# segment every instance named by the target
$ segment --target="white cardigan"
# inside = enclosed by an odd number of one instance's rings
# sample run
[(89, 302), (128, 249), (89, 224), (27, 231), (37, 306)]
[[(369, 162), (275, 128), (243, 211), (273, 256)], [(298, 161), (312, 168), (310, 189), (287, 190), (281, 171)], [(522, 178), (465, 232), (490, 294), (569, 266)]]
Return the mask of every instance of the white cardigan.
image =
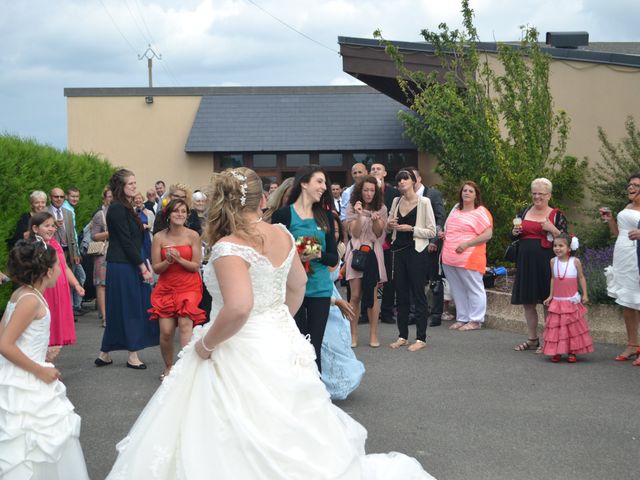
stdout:
[[(418, 199), (416, 218), (416, 224), (413, 231), (413, 238), (415, 242), (415, 251), (422, 252), (427, 246), (431, 238), (435, 237), (436, 233), (436, 225), (435, 218), (430, 199), (421, 195)], [(390, 210), (389, 218), (397, 216), (399, 201), (401, 197), (395, 197)], [(396, 238), (397, 231), (393, 230), (392, 237), (392, 243)]]

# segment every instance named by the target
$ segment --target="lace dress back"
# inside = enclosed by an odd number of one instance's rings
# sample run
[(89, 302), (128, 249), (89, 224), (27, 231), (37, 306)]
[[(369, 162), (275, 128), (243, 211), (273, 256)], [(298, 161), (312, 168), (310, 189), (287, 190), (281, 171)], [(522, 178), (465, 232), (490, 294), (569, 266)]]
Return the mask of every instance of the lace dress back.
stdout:
[[(212, 249), (210, 261), (204, 272), (204, 282), (212, 298), (211, 319), (214, 320), (223, 305), (223, 301), (219, 284), (213, 266), (217, 259), (227, 256), (238, 256), (248, 263), (254, 299), (254, 304), (250, 319), (257, 315), (283, 307), (286, 295), (286, 282), (295, 252), (294, 239), (290, 235), (292, 244), (288, 255), (281, 265), (275, 267), (267, 257), (257, 252), (254, 248), (229, 242), (218, 242)], [(288, 232), (283, 226), (284, 231)]]

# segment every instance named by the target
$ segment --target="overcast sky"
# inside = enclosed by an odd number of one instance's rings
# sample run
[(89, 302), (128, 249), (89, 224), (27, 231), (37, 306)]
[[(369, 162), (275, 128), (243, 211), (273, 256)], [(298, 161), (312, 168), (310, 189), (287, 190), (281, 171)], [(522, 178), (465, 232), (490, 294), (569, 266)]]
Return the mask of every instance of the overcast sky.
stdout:
[[(63, 92), (64, 87), (138, 87), (147, 85), (146, 62), (137, 59), (151, 42), (164, 59), (154, 63), (154, 86), (206, 86), (321, 85), (358, 84), (353, 78), (343, 73), (336, 37), (341, 36), (372, 38), (372, 32), (379, 27), (388, 40), (421, 41), (420, 32), (422, 28), (436, 29), (439, 23), (446, 22), (451, 28), (460, 26), (460, 3), (456, 0), (74, 0), (0, 0), (0, 132), (30, 137), (60, 148), (66, 148), (66, 104)], [(471, 0), (480, 37), (485, 41), (519, 39), (522, 24), (536, 26), (543, 38), (546, 31), (587, 30), (591, 41), (640, 41), (640, 0)], [(302, 32), (316, 43), (289, 29), (272, 16)]]

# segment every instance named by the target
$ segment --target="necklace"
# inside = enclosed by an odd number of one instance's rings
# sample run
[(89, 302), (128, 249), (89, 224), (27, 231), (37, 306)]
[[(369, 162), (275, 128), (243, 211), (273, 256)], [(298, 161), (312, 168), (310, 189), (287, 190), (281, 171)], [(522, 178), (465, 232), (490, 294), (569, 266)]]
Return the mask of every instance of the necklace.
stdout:
[(25, 285), (28, 287), (36, 293), (39, 298), (44, 304), (48, 309), (48, 304), (46, 300), (40, 291), (31, 285)]
[(559, 268), (560, 259), (561, 258), (557, 257), (556, 264), (556, 277), (561, 280), (564, 280), (567, 274), (569, 263), (570, 258), (566, 260), (566, 264), (563, 275), (560, 275), (560, 266)]

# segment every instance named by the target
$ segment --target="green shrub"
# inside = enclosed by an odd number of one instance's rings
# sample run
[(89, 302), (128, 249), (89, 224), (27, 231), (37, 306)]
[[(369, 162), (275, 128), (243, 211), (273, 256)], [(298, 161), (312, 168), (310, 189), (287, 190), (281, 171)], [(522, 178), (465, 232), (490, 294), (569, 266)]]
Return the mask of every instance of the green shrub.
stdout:
[[(92, 154), (75, 154), (68, 151), (61, 151), (52, 147), (39, 144), (34, 140), (8, 135), (0, 135), (0, 177), (3, 183), (3, 193), (0, 198), (0, 270), (5, 270), (8, 251), (5, 240), (13, 235), (18, 218), (30, 209), (29, 194), (35, 190), (41, 190), (48, 194), (51, 188), (58, 186), (64, 189), (70, 186), (75, 186), (80, 190), (81, 198), (76, 210), (76, 223), (78, 230), (82, 229), (100, 205), (102, 192), (114, 170), (108, 161), (102, 160)], [(11, 290), (10, 286), (5, 286), (0, 289), (0, 310), (3, 310)]]

